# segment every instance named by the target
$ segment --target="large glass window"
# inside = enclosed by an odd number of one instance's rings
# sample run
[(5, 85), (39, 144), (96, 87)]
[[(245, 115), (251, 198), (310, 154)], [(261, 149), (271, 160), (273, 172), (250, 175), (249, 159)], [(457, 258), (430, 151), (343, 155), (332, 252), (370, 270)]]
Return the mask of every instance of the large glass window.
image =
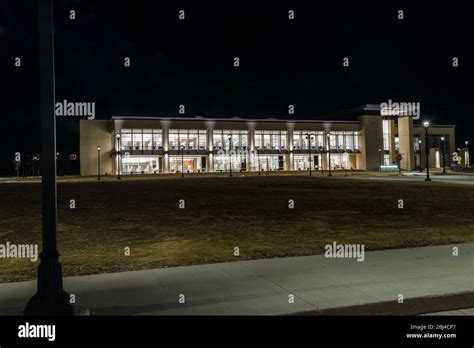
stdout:
[(142, 144), (143, 150), (152, 150), (153, 143), (152, 138), (152, 130), (150, 129), (146, 129), (147, 130), (143, 130), (142, 136), (143, 138), (143, 146)]
[(161, 157), (132, 156), (124, 156), (122, 159), (122, 173), (127, 174), (154, 174), (162, 172), (162, 162)]
[(170, 130), (169, 137), (169, 142), (171, 150), (178, 150), (183, 147), (187, 150), (206, 150), (206, 142), (207, 130)]
[(149, 150), (162, 149), (162, 130), (144, 129), (122, 129), (120, 135), (121, 133), (121, 146), (123, 151), (138, 150)]
[[(293, 134), (293, 148), (296, 150), (307, 150), (309, 147), (310, 142), (311, 144), (311, 149), (314, 151), (322, 149), (323, 143), (323, 132), (315, 131), (294, 131)], [(307, 139), (309, 135), (310, 139)]]
[(343, 152), (353, 152), (358, 150), (358, 136), (356, 132), (332, 131), (330, 137), (330, 146), (332, 151)]
[(121, 132), (121, 142), (122, 150), (127, 151), (132, 150), (132, 130), (130, 129), (122, 129)]
[(160, 130), (153, 130), (153, 145), (154, 149), (159, 150), (161, 150), (163, 147), (162, 135), (162, 131)]
[(232, 149), (247, 149), (248, 130), (214, 130), (213, 137), (213, 143), (214, 149), (220, 149), (229, 150), (230, 139), (232, 142)]
[(390, 149), (390, 145), (389, 126), (389, 120), (383, 120), (383, 146), (385, 151), (389, 151)]
[(286, 149), (286, 137), (287, 131), (255, 131), (255, 149), (275, 150), (279, 150)]

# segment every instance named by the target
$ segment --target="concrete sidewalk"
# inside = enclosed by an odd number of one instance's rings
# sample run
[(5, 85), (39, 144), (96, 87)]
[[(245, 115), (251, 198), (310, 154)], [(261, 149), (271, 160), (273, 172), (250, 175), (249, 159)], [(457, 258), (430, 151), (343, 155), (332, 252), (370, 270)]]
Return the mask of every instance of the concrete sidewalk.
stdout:
[[(452, 256), (452, 246), (442, 246), (366, 252), (364, 262), (358, 262), (354, 259), (330, 259), (321, 255), (191, 266), (66, 278), (64, 282), (66, 291), (75, 294), (77, 303), (90, 308), (95, 315), (165, 315), (182, 314), (195, 315), (286, 314), (310, 311), (315, 312), (324, 309), (391, 301), (396, 302), (398, 294), (403, 294), (405, 299), (434, 296), (474, 291), (474, 244), (459, 244), (459, 257)], [(35, 292), (35, 282), (21, 282), (0, 285), (0, 315), (15, 315), (21, 313), (28, 299)], [(295, 303), (289, 303), (289, 294), (295, 295)], [(185, 303), (179, 303), (180, 293), (185, 295)]]

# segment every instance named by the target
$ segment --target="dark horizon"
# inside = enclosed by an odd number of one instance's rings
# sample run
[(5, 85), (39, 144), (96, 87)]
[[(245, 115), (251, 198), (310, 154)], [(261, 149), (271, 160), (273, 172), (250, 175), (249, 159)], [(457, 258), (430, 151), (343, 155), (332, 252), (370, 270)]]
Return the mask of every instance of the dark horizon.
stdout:
[[(365, 104), (378, 104), (390, 99), (402, 102), (420, 102), (422, 116), (435, 124), (455, 124), (458, 147), (471, 137), (473, 124), (470, 106), (474, 56), (473, 47), (469, 44), (474, 27), (466, 4), (425, 5), (385, 3), (307, 4), (290, 2), (275, 4), (266, 0), (258, 3), (222, 4), (216, 1), (183, 1), (176, 4), (159, 4), (142, 1), (124, 1), (110, 2), (64, 0), (55, 2), (55, 36), (56, 100), (95, 102), (97, 119), (107, 119), (115, 115), (217, 117), (308, 119)], [(26, 154), (40, 153), (40, 137), (37, 9), (35, 1), (19, 1), (6, 0), (0, 18), (0, 75), (2, 79), (2, 120), (4, 124), (0, 155), (0, 175), (12, 173), (11, 163), (16, 150)], [(57, 120), (58, 152), (78, 152), (78, 118), (60, 116)], [(14, 57), (22, 57), (22, 68), (14, 67)], [(123, 57), (131, 57), (131, 68), (123, 67)], [(342, 57), (350, 57), (350, 67), (342, 67)], [(186, 115), (178, 115), (179, 104), (185, 104)], [(185, 9), (185, 21), (178, 20), (179, 9)], [(295, 115), (289, 115), (287, 109), (289, 104), (295, 105)], [(69, 9), (76, 10), (76, 20), (69, 20)], [(240, 68), (233, 67), (233, 57), (240, 57)], [(295, 10), (295, 21), (288, 20), (289, 9)], [(459, 57), (459, 67), (452, 67), (452, 57)], [(404, 20), (397, 20), (398, 9), (404, 10)]]

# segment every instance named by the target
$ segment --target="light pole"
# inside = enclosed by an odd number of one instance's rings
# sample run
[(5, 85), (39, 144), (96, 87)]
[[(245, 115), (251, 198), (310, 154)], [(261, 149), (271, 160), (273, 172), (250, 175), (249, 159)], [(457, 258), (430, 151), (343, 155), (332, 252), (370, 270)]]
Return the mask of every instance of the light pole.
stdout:
[(59, 253), (57, 249), (57, 203), (56, 160), (56, 129), (54, 75), (54, 47), (53, 24), (53, 0), (40, 0), (38, 4), (39, 48), (40, 94), (41, 136), (42, 216), (42, 251), (40, 255), (41, 260), (38, 270), (37, 292), (29, 301), (24, 311), (24, 315), (45, 316), (62, 316), (74, 314), (74, 308), (69, 300), (70, 296), (63, 290), (62, 273), (62, 267), (59, 261)]
[(466, 148), (465, 159), (465, 164), (466, 168), (470, 168), (470, 156), (469, 149), (468, 144), (469, 146), (469, 141), (466, 140), (465, 143)]
[(331, 171), (331, 155), (330, 142), (330, 138), (331, 134), (329, 131), (327, 134), (327, 143), (328, 159), (329, 163), (328, 170), (328, 176), (332, 176)]
[(229, 163), (230, 161), (229, 166), (230, 170), (229, 171), (229, 175), (230, 177), (234, 176), (232, 174), (232, 134), (228, 134), (229, 146)]
[(101, 147), (99, 146), (97, 146), (98, 162), (98, 178), (99, 182), (101, 179), (101, 175), (100, 160), (100, 155)]
[(422, 166), (421, 163), (422, 156), (421, 155), (421, 148), (422, 140), (420, 140), (418, 141), (419, 147), (419, 171), (422, 172), (423, 172)]
[(308, 133), (306, 133), (306, 139), (308, 140), (309, 158), (309, 175), (312, 176), (312, 169), (311, 148), (312, 142), (313, 136), (312, 136)]
[(379, 172), (383, 171), (382, 170), (381, 168), (382, 166), (382, 149), (380, 148), (378, 149), (379, 153)]
[(185, 146), (183, 145), (181, 145), (181, 158), (182, 160), (181, 177), (184, 177), (184, 152)]
[(121, 173), (120, 175), (121, 168), (121, 134), (119, 133), (118, 132), (116, 136), (118, 143), (117, 160), (117, 180), (121, 180)]
[(440, 138), (442, 142), (442, 163), (443, 169), (442, 173), (445, 174), (446, 174), (445, 165), (445, 137), (443, 136)]
[(431, 181), (429, 174), (429, 150), (428, 139), (429, 133), (428, 135), (429, 122), (425, 121), (423, 124), (425, 129), (425, 156), (426, 164), (427, 176), (425, 180), (426, 181)]

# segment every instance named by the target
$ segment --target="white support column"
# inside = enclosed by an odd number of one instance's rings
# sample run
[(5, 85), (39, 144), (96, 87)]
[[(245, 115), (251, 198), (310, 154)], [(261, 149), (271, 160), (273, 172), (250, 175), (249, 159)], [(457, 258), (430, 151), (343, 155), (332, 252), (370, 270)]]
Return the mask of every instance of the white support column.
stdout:
[(247, 171), (256, 171), (255, 164), (255, 152), (254, 154), (255, 148), (255, 133), (254, 129), (253, 129), (248, 128), (248, 144), (249, 146), (247, 150), (247, 160), (248, 162)]
[(213, 152), (214, 148), (213, 141), (213, 127), (212, 125), (208, 125), (207, 132), (207, 147), (208, 151), (207, 162), (207, 171), (210, 173), (214, 172), (214, 157)]
[(169, 145), (169, 123), (164, 121), (162, 121), (162, 138), (164, 154), (163, 157), (163, 173), (170, 173), (170, 166)]
[(291, 125), (292, 126), (288, 127), (286, 140), (287, 142), (287, 147), (289, 150), (289, 154), (285, 155), (285, 170), (289, 170), (290, 171), (294, 170), (293, 149), (293, 133), (294, 127)]

